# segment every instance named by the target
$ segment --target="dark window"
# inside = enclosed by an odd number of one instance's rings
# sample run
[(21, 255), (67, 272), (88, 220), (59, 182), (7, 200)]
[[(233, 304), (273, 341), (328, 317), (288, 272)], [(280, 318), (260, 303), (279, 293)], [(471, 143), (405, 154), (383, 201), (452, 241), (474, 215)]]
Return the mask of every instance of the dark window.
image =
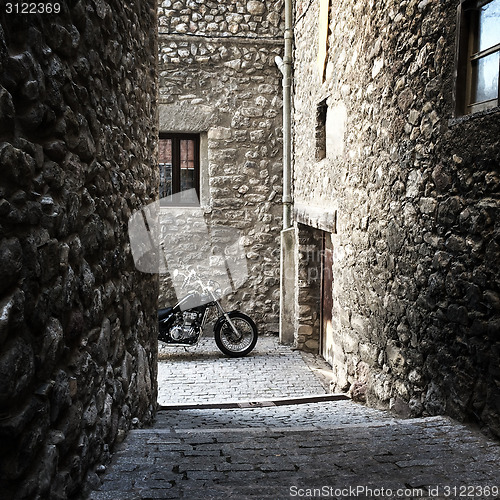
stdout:
[(317, 106), (316, 117), (316, 125), (315, 136), (316, 142), (315, 155), (317, 161), (321, 160), (326, 157), (326, 121), (328, 108), (326, 100), (324, 100)]
[[(161, 134), (159, 140), (160, 195), (161, 200), (175, 194), (180, 193), (179, 197), (177, 201), (182, 204), (193, 204), (193, 200), (183, 197), (182, 193), (188, 190), (195, 189), (199, 201), (199, 136), (190, 134)], [(163, 203), (169, 203), (168, 199)]]
[(459, 13), (457, 85), (456, 96), (457, 114), (464, 115), (498, 106), (499, 92), (500, 58), (500, 0), (480, 1), (462, 0)]

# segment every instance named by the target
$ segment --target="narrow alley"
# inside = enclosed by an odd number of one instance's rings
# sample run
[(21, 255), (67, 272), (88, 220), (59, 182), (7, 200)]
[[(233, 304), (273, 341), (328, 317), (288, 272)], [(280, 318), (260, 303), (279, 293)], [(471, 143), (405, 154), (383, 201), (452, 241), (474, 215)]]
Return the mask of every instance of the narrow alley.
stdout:
[[(6, 1), (0, 1), (0, 500), (75, 500), (359, 498), (500, 499), (500, 0), (136, 0)], [(157, 340), (193, 343), (201, 328), (214, 319), (215, 336), (239, 322), (252, 340), (245, 347), (209, 338), (195, 349), (166, 352)], [(226, 359), (231, 347), (252, 348), (255, 330), (264, 335), (245, 359)]]
[[(186, 352), (181, 347), (166, 353), (160, 349), (159, 377), (159, 403), (162, 408), (153, 427), (134, 429), (120, 446), (109, 467), (102, 475), (100, 489), (91, 493), (89, 500), (202, 499), (227, 499), (350, 498), (498, 498), (500, 446), (477, 432), (446, 417), (435, 417), (406, 420), (395, 418), (387, 412), (371, 409), (345, 399), (337, 399), (296, 403), (307, 396), (326, 396), (328, 384), (327, 364), (319, 357), (302, 353), (278, 344), (276, 337), (261, 337), (252, 355), (242, 359), (228, 359), (219, 354), (212, 339), (207, 339), (196, 349)], [(291, 404), (282, 404), (287, 399), (296, 398)]]

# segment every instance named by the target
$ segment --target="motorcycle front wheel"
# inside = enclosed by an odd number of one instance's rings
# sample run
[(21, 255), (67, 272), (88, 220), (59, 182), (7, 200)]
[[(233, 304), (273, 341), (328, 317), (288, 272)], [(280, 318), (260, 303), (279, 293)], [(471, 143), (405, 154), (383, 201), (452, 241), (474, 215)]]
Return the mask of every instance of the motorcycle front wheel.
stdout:
[(241, 357), (245, 356), (253, 350), (256, 344), (258, 336), (256, 326), (252, 319), (246, 315), (238, 311), (231, 311), (228, 315), (236, 329), (238, 333), (236, 333), (226, 319), (223, 317), (216, 323), (214, 330), (214, 337), (218, 348), (226, 355), (230, 357)]

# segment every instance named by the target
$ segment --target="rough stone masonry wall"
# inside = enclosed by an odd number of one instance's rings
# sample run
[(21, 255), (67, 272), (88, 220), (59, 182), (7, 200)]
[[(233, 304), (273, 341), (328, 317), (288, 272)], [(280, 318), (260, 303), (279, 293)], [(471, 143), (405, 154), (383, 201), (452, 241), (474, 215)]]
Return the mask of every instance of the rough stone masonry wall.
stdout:
[(96, 483), (95, 467), (106, 462), (113, 444), (122, 439), (134, 421), (147, 424), (153, 417), (156, 401), (156, 337), (157, 277), (136, 272), (130, 252), (126, 221), (133, 211), (157, 198), (156, 145), (156, 6), (149, 2), (90, 1), (60, 2), (61, 14), (7, 14), (3, 2), (0, 14), (0, 329), (0, 490), (2, 499), (67, 499), (80, 495), (86, 478)]
[[(296, 3), (295, 60), (295, 201), (304, 205), (321, 202), (326, 209), (337, 210), (337, 233), (333, 237), (334, 259), (334, 352), (331, 360), (339, 389), (351, 389), (354, 394), (365, 395), (371, 404), (383, 404), (407, 415), (446, 413), (458, 418), (473, 420), (500, 436), (500, 313), (499, 144), (499, 111), (458, 119), (453, 119), (453, 84), (457, 1), (436, 2), (425, 0), (366, 2), (333, 0), (330, 13), (329, 53), (325, 84), (321, 84), (315, 68), (318, 3)], [(326, 133), (343, 138), (342, 147), (334, 147), (322, 162), (310, 161), (315, 148), (316, 108), (326, 98), (332, 117)], [(347, 117), (343, 128), (342, 109)]]
[(321, 295), (322, 253), (323, 244), (321, 231), (303, 224), (297, 224), (296, 231), (296, 250), (298, 255), (297, 266), (298, 308), (294, 319), (295, 327), (295, 343), (299, 349), (309, 352), (317, 353), (320, 347)]
[[(241, 233), (241, 242), (248, 261), (249, 278), (244, 287), (228, 297), (228, 307), (242, 309), (257, 322), (260, 333), (277, 332), (279, 307), (279, 244), (281, 220), (282, 124), (281, 75), (274, 62), (275, 56), (282, 54), (283, 1), (258, 2), (253, 0), (242, 2), (168, 1), (159, 2), (160, 58), (160, 132), (192, 132), (201, 134), (201, 204), (208, 226), (218, 225), (233, 227)], [(161, 284), (160, 305), (172, 303), (174, 297), (167, 277)], [(179, 254), (188, 255), (187, 248), (177, 248)]]
[(247, 37), (255, 38), (260, 37), (271, 37), (280, 38), (283, 34), (283, 23), (282, 14), (283, 0), (242, 0), (217, 2), (208, 0), (159, 0), (159, 24), (161, 32), (175, 34), (191, 34), (204, 36)]

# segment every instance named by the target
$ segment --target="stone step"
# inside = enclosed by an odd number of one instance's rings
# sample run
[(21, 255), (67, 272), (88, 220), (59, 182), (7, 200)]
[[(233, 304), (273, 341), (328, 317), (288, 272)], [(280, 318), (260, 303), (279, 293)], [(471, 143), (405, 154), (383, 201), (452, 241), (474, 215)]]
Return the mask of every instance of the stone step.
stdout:
[[(157, 498), (223, 499), (287, 499), (293, 496), (314, 497), (313, 489), (335, 498), (386, 498), (403, 498), (456, 497), (455, 491), (473, 492), (476, 498), (498, 497), (500, 446), (444, 416), (405, 420), (397, 419), (366, 420), (360, 423), (323, 425), (322, 429), (314, 426), (265, 427), (198, 427), (182, 428), (157, 424), (157, 428), (133, 430), (116, 454), (100, 491), (91, 493), (90, 500), (143, 500)], [(259, 413), (270, 409), (261, 408), (249, 411)], [(294, 407), (286, 406), (288, 412)]]
[(188, 403), (179, 403), (168, 405), (160, 405), (158, 409), (161, 411), (194, 409), (220, 409), (243, 408), (256, 408), (291, 405), (304, 404), (327, 401), (334, 401), (351, 400), (346, 394), (321, 394), (315, 395), (285, 397), (275, 397), (271, 399), (247, 400), (231, 401), (210, 403), (206, 402)]

